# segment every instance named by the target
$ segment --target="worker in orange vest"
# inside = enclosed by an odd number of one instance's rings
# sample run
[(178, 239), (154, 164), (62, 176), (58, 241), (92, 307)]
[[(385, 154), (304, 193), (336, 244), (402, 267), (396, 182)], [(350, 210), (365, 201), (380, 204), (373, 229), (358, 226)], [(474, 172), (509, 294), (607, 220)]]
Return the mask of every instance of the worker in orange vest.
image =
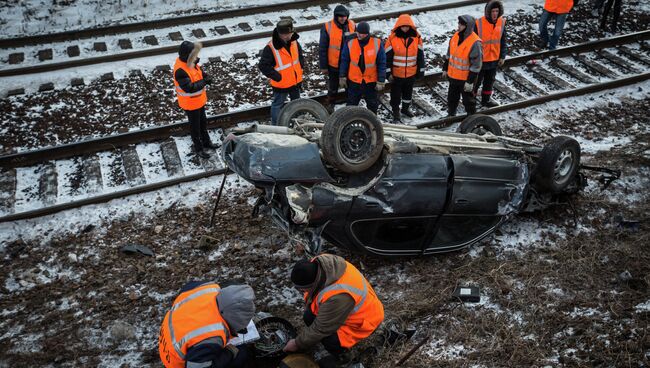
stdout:
[(328, 76), (328, 84), (327, 99), (330, 106), (334, 104), (334, 99), (339, 87), (339, 77), (340, 57), (341, 51), (345, 43), (356, 36), (355, 31), (355, 23), (349, 19), (349, 10), (343, 5), (337, 5), (334, 10), (334, 15), (332, 20), (325, 23), (321, 29), (320, 33), (319, 48), (319, 65), (321, 72)]
[[(574, 0), (546, 0), (539, 24), (540, 37), (542, 42), (542, 47), (546, 49), (547, 45), (550, 51), (556, 49), (559, 39), (561, 35), (568, 15), (574, 4)], [(553, 18), (555, 18), (555, 27), (552, 34), (549, 39), (547, 27), (548, 23)]]
[(455, 116), (457, 112), (457, 108), (461, 97), (466, 111), (468, 115), (476, 113), (476, 102), (473, 95), (474, 85), (482, 66), (482, 47), (480, 38), (474, 33), (475, 19), (469, 15), (463, 15), (458, 17), (458, 26), (457, 31), (450, 40), (443, 67), (442, 78), (449, 78), (449, 86), (447, 102), (449, 116)]
[(501, 1), (497, 0), (490, 0), (485, 7), (485, 15), (476, 21), (476, 32), (481, 39), (483, 50), (483, 57), (481, 70), (478, 76), (477, 82), (474, 87), (474, 95), (478, 95), (478, 90), (482, 84), (481, 99), (481, 105), (485, 107), (494, 107), (499, 105), (491, 98), (498, 66), (502, 66), (504, 64), (507, 52), (506, 31), (505, 27), (506, 23), (503, 13), (503, 5)]
[(210, 157), (209, 153), (204, 150), (206, 148), (215, 149), (218, 147), (212, 143), (207, 131), (207, 119), (205, 109), (207, 100), (206, 85), (210, 84), (213, 80), (202, 69), (198, 63), (199, 61), (198, 54), (202, 47), (201, 43), (193, 43), (189, 41), (184, 41), (179, 48), (179, 55), (175, 62), (173, 74), (175, 88), (179, 106), (186, 112), (190, 125), (191, 138), (193, 143), (195, 153), (200, 157), (206, 159)]
[(386, 71), (386, 57), (383, 44), (380, 39), (370, 35), (370, 28), (368, 22), (360, 22), (356, 28), (357, 38), (351, 40), (346, 43), (342, 51), (339, 84), (344, 88), (348, 88), (347, 95), (347, 105), (358, 105), (363, 97), (369, 110), (376, 114), (379, 104), (377, 92), (383, 90), (385, 85)]
[(271, 41), (265, 46), (260, 57), (259, 68), (262, 73), (270, 79), (270, 83), (273, 91), (273, 98), (271, 106), (271, 120), (273, 125), (277, 125), (277, 118), (288, 96), (292, 100), (300, 98), (300, 90), (303, 79), (303, 75), (304, 61), (302, 48), (298, 42), (299, 36), (294, 30), (293, 23), (290, 19), (282, 19), (277, 24), (273, 32)]
[(239, 333), (244, 333), (255, 312), (253, 289), (247, 285), (231, 285), (222, 288), (214, 282), (190, 282), (183, 287), (179, 296), (175, 299), (171, 308), (164, 317), (159, 334), (159, 354), (165, 368), (189, 368), (193, 367), (218, 368), (236, 368), (245, 366), (250, 358), (250, 354), (244, 346), (236, 347), (228, 342)]
[[(390, 104), (392, 108), (393, 122), (399, 124), (401, 117), (401, 112), (408, 117), (414, 117), (409, 108), (411, 103), (413, 90), (415, 79), (420, 78), (424, 75), (424, 68), (425, 64), (423, 46), (423, 41), (411, 17), (407, 14), (403, 14), (399, 16), (385, 45), (387, 70), (387, 78), (391, 85), (391, 95)], [(400, 104), (402, 105), (401, 111)]]
[(294, 265), (291, 274), (291, 279), (294, 285), (303, 295), (306, 305), (303, 318), (307, 328), (301, 330), (297, 337), (289, 341), (284, 348), (284, 352), (294, 352), (300, 350), (306, 350), (321, 342), (330, 355), (326, 356), (319, 362), (321, 367), (348, 363), (352, 358), (351, 348), (374, 332), (384, 319), (384, 307), (370, 284), (355, 266), (338, 256), (326, 254), (322, 254), (310, 260), (301, 260)]

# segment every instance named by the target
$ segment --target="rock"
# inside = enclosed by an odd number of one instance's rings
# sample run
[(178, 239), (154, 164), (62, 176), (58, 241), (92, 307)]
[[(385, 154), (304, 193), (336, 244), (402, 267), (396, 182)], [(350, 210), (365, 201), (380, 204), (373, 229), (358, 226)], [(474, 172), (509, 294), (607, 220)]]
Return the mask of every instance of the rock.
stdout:
[(632, 277), (631, 273), (627, 270), (624, 271), (618, 275), (619, 280), (624, 282), (628, 281), (632, 279)]
[(78, 260), (78, 258), (76, 254), (74, 253), (69, 253), (68, 255), (68, 259), (73, 262), (77, 262)]
[(132, 341), (136, 339), (136, 332), (135, 328), (131, 325), (125, 322), (121, 321), (117, 321), (112, 324), (110, 328), (109, 327), (110, 338), (117, 342), (128, 341)]
[(163, 230), (163, 226), (162, 225), (158, 225), (154, 227), (154, 232), (157, 234), (161, 234), (159, 233)]

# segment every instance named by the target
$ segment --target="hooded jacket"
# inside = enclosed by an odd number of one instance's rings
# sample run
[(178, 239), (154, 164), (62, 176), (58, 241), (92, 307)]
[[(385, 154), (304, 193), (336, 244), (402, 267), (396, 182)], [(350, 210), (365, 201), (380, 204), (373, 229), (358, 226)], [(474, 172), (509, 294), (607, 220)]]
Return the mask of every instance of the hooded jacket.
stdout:
[[(490, 0), (486, 5), (484, 13), (484, 17), (493, 27), (496, 23), (491, 20), (491, 16), (490, 14), (492, 9), (497, 8), (499, 9), (499, 14), (498, 18), (502, 17), (504, 13), (503, 5), (501, 1), (497, 0)], [(504, 22), (504, 27), (501, 38), (500, 42), (500, 46), (499, 59), (505, 59), (508, 51), (506, 31), (507, 29)], [(497, 61), (487, 62), (483, 62), (482, 69), (485, 70), (489, 70), (497, 68), (498, 64), (498, 59)], [(480, 17), (476, 22), (477, 24), (483, 20)]]
[[(336, 26), (341, 29), (344, 35), (341, 42), (340, 49), (342, 50), (345, 43), (355, 37), (354, 30), (351, 26), (348, 9), (342, 5), (337, 5), (334, 11), (333, 19)], [(330, 39), (329, 35), (324, 24), (320, 31), (319, 48), (319, 69), (328, 69), (329, 65), (328, 60), (328, 51)], [(348, 17), (347, 21), (343, 24), (339, 24), (335, 18), (340, 15), (343, 15)], [(346, 37), (346, 32), (350, 33)], [(341, 59), (339, 57), (339, 65)]]
[[(262, 51), (258, 67), (262, 74), (275, 81), (281, 81), (281, 74), (273, 68), (275, 68), (275, 58), (269, 45), (267, 44)], [(289, 51), (290, 47), (290, 43), (284, 43), (280, 37), (277, 29), (274, 29), (272, 37), (272, 45), (278, 50), (284, 47)], [(290, 42), (296, 42), (298, 46), (299, 59), (300, 65), (303, 70), (303, 74), (305, 71), (305, 65), (302, 47), (298, 41), (299, 37), (298, 33), (294, 33)], [(276, 92), (286, 93), (295, 88), (300, 87), (302, 83), (298, 83), (296, 86), (289, 88), (279, 88), (273, 87), (273, 91)]]
[[(410, 46), (413, 42), (422, 43), (421, 37), (411, 17), (407, 14), (401, 14), (398, 18), (386, 43), (386, 69), (387, 76), (391, 74), (393, 66), (394, 50), (388, 48), (393, 38), (397, 38), (399, 42), (404, 42), (406, 47)], [(417, 72), (416, 76), (419, 77), (423, 76), (425, 66), (424, 53), (422, 48), (418, 46), (417, 53)], [(400, 29), (403, 26), (408, 26), (410, 27), (409, 31), (405, 33)]]
[[(475, 42), (471, 49), (469, 57), (470, 59), (470, 69), (468, 79), (465, 81), (473, 84), (482, 66), (482, 46), (480, 42)], [(469, 35), (475, 31), (475, 19), (469, 15), (463, 15), (459, 17), (467, 24), (465, 30), (459, 34), (458, 44), (460, 45)], [(450, 50), (449, 46), (448, 46), (443, 67), (443, 71), (447, 71), (449, 66)]]
[[(191, 79), (187, 72), (181, 69), (177, 69), (174, 74), (174, 78), (178, 83), (180, 88), (187, 93), (194, 93), (200, 91), (206, 86), (205, 79), (208, 79), (209, 77), (198, 63), (201, 60), (197, 57), (193, 64), (194, 64), (194, 68), (201, 70), (204, 79), (192, 83)], [(200, 43), (193, 44), (187, 41), (182, 43), (179, 53), (179, 60), (187, 64), (190, 54), (197, 53), (201, 48)]]

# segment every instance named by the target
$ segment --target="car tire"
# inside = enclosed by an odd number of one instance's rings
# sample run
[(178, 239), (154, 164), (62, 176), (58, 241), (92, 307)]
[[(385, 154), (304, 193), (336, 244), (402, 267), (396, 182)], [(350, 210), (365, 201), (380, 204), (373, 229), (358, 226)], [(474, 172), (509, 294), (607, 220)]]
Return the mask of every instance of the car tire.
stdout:
[(321, 148), (325, 161), (340, 171), (347, 173), (359, 173), (371, 167), (380, 156), (383, 149), (383, 126), (374, 113), (365, 108), (354, 106), (347, 106), (334, 112), (325, 123), (321, 137)]
[(480, 135), (483, 135), (487, 132), (489, 132), (496, 136), (502, 136), (502, 131), (498, 123), (495, 119), (490, 116), (485, 115), (481, 114), (473, 114), (464, 119), (456, 131), (463, 134), (472, 133)]
[(326, 121), (329, 116), (328, 112), (324, 106), (315, 100), (306, 98), (301, 98), (291, 101), (284, 106), (280, 112), (277, 121), (278, 126), (293, 127), (293, 119), (305, 115), (310, 115), (316, 120), (322, 122)]
[(561, 193), (571, 185), (578, 172), (580, 164), (580, 145), (575, 139), (564, 136), (557, 136), (544, 146), (540, 154), (535, 171), (535, 181), (536, 185), (539, 189), (553, 193)]

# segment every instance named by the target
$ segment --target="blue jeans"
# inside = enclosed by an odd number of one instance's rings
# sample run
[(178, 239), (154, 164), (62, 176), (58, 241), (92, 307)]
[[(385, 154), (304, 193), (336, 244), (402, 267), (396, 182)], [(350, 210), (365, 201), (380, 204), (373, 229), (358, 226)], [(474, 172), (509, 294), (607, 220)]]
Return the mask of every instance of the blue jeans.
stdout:
[[(550, 50), (554, 50), (557, 46), (558, 42), (563, 30), (568, 13), (562, 14), (551, 13), (545, 10), (544, 9), (540, 19), (539, 26), (540, 36), (544, 42)], [(555, 17), (555, 27), (551, 36), (549, 40), (547, 26), (552, 17)]]
[(275, 90), (273, 92), (273, 97), (271, 107), (271, 119), (272, 125), (277, 125), (277, 120), (280, 112), (288, 96), (292, 100), (300, 98), (300, 91), (298, 87), (294, 87), (287, 92), (279, 92)]

